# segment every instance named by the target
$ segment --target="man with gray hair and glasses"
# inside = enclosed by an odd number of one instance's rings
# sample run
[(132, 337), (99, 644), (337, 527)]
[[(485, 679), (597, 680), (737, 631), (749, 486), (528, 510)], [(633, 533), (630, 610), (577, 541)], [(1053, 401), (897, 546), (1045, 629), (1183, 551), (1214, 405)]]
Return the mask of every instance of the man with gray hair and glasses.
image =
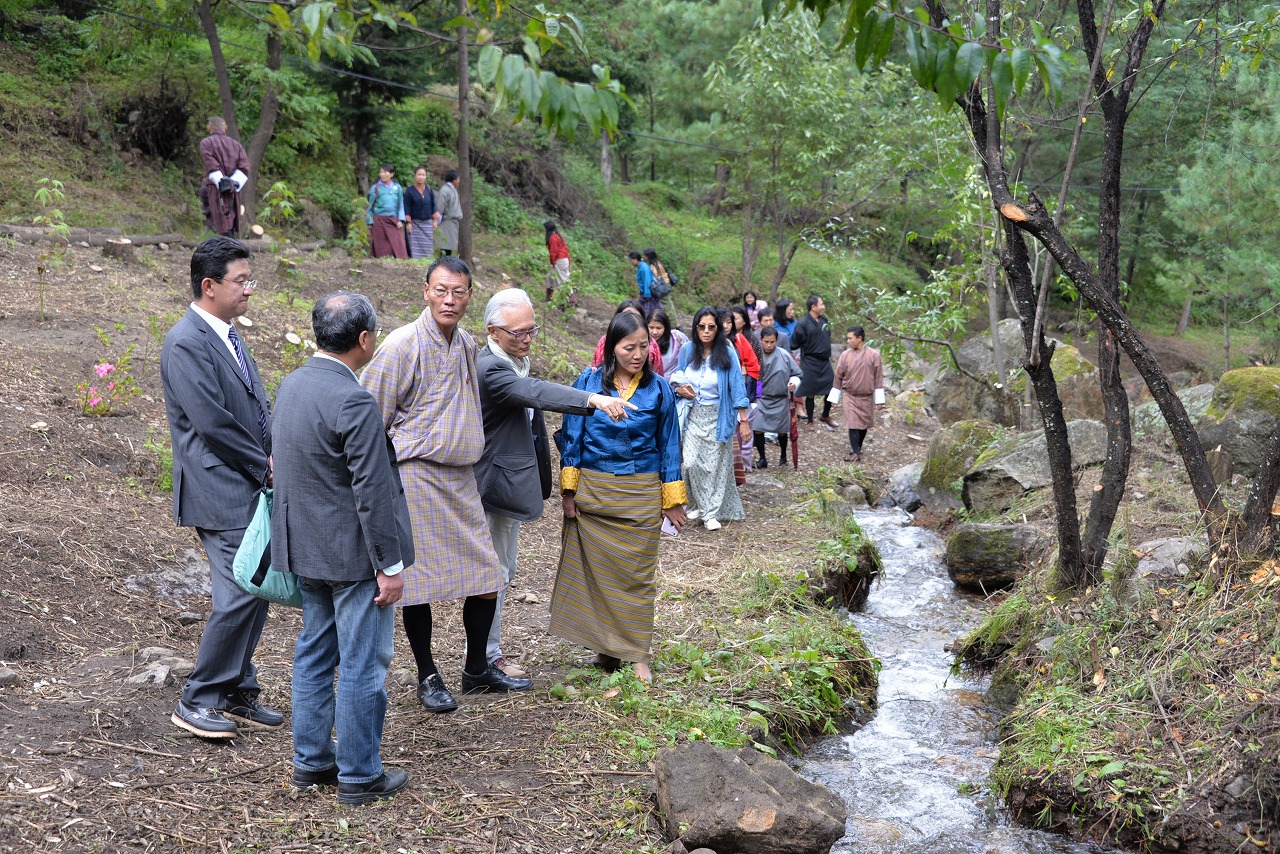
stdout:
[(500, 646), (502, 613), (506, 594), (516, 573), (520, 522), (540, 519), (552, 486), (550, 452), (543, 410), (589, 416), (599, 409), (615, 422), (626, 417), (626, 410), (636, 406), (617, 397), (587, 392), (563, 385), (544, 381), (531, 377), (531, 341), (539, 333), (530, 296), (518, 287), (498, 291), (487, 304), (484, 318), (488, 337), (477, 358), (485, 440), (484, 452), (474, 468), (487, 523), (504, 577), (486, 647), (486, 657), (490, 665), (515, 678), (527, 675), (523, 669), (504, 655)]
[(394, 606), (403, 591), (402, 571), (415, 560), (406, 499), (395, 467), (395, 450), (383, 427), (376, 400), (360, 385), (355, 372), (371, 361), (376, 347), (377, 316), (367, 296), (337, 291), (319, 299), (311, 315), (318, 353), (283, 380), (277, 393), (273, 435), (275, 494), (272, 521), (271, 554), (273, 568), (299, 576), (304, 624), (296, 642), (292, 683), (294, 788), (337, 784), (339, 803), (360, 804), (395, 796), (408, 782), (404, 770), (383, 768), (380, 753), (387, 702), (385, 677), (393, 652)]
[(362, 375), (362, 383), (373, 395), (393, 441), (409, 507), (414, 542), (423, 559), (405, 572), (402, 612), (405, 632), (418, 669), (418, 700), (426, 710), (442, 714), (458, 707), (432, 657), (432, 603), (463, 599), (462, 619), (468, 647), (460, 683), (464, 692), (503, 692), (529, 689), (531, 680), (511, 677), (489, 664), (484, 654), (503, 577), (485, 519), (473, 468), (480, 459), (485, 445), (478, 380), (477, 345), (460, 324), (472, 296), (471, 270), (460, 257), (449, 255), (429, 265), (423, 294), (428, 306), (417, 320), (390, 333)]

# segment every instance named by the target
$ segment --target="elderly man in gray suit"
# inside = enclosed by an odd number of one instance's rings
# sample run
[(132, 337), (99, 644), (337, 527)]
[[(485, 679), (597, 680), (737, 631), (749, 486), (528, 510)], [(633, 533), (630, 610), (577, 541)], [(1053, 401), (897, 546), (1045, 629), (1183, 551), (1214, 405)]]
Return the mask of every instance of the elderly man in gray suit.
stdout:
[(530, 344), (539, 331), (532, 303), (527, 293), (518, 287), (498, 291), (488, 302), (485, 313), (487, 345), (478, 352), (477, 364), (485, 439), (483, 455), (474, 468), (486, 519), (505, 578), (505, 585), (500, 589), (486, 652), (489, 663), (513, 678), (526, 676), (525, 671), (502, 653), (500, 646), (502, 612), (507, 591), (516, 573), (520, 522), (540, 519), (544, 502), (552, 493), (549, 445), (542, 410), (588, 415), (600, 408), (616, 421), (626, 417), (626, 410), (636, 406), (619, 398), (592, 393), (530, 377)]
[(210, 561), (212, 608), (202, 636), (196, 663), (170, 721), (202, 738), (232, 739), (238, 732), (237, 722), (251, 728), (277, 729), (283, 724), (283, 714), (258, 702), (260, 690), (252, 660), (267, 614), (267, 602), (243, 591), (234, 580), (232, 562), (253, 512), (256, 492), (271, 483), (270, 405), (255, 362), (235, 329), (234, 319), (247, 311), (250, 292), (259, 284), (251, 278), (250, 250), (243, 242), (225, 236), (204, 240), (191, 256), (190, 275), (194, 298), (187, 313), (167, 334), (161, 353), (161, 376), (173, 450), (174, 517), (178, 525), (195, 527)]
[[(415, 560), (407, 503), (395, 464), (395, 452), (374, 397), (360, 385), (355, 373), (372, 359), (376, 346), (376, 315), (370, 301), (361, 294), (338, 292), (320, 298), (311, 314), (318, 354), (283, 380), (277, 395), (273, 434), (275, 485), (271, 544), (273, 568), (299, 575), (303, 602), (303, 628), (297, 640), (292, 682), (294, 765), (292, 785), (300, 789), (337, 783), (339, 803), (358, 804), (394, 796), (406, 787), (408, 775), (400, 769), (383, 769), (380, 752), (387, 701), (385, 678), (393, 652), (394, 608), (403, 591), (402, 570)], [(336, 698), (333, 679), (339, 667)]]

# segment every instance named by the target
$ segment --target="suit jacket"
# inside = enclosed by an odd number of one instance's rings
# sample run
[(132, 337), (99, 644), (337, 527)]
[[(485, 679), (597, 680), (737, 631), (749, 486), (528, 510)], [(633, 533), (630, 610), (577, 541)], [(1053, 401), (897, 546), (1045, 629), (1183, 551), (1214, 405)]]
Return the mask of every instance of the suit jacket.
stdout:
[(523, 521), (537, 520), (543, 513), (543, 501), (551, 495), (551, 467), (548, 438), (543, 415), (543, 409), (580, 415), (591, 415), (596, 410), (588, 404), (591, 393), (529, 377), (519, 377), (509, 362), (497, 356), (487, 346), (478, 351), (477, 363), (485, 438), (485, 446), (481, 459), (474, 467), (482, 503), (486, 511)]
[[(252, 383), (245, 383), (237, 362), (224, 340), (192, 309), (167, 334), (161, 353), (161, 374), (173, 452), (174, 517), (177, 524), (213, 530), (246, 528), (253, 513), (255, 493), (268, 481), (270, 445), (270, 403), (253, 357), (244, 349)], [(268, 434), (265, 448), (259, 425), (259, 405), (268, 417)]]
[(273, 568), (309, 578), (337, 581), (362, 581), (399, 562), (413, 564), (414, 552), (408, 507), (395, 462), (395, 451), (374, 398), (343, 365), (326, 358), (315, 357), (284, 379), (278, 391), (273, 433), (275, 466), (271, 548)]

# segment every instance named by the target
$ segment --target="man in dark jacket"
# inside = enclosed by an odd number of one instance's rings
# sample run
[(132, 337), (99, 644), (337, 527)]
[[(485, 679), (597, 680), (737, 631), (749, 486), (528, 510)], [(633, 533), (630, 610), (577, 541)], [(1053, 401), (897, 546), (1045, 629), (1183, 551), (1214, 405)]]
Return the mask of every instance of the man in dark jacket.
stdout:
[(187, 313), (167, 334), (161, 353), (160, 369), (173, 452), (173, 512), (177, 524), (196, 528), (210, 563), (212, 608), (200, 641), (196, 663), (171, 719), (175, 725), (203, 738), (228, 739), (238, 735), (237, 721), (249, 728), (276, 729), (284, 725), (283, 713), (259, 703), (260, 688), (252, 657), (267, 617), (268, 603), (242, 590), (234, 579), (232, 563), (254, 511), (256, 493), (271, 482), (270, 403), (253, 357), (235, 327), (235, 318), (244, 314), (258, 282), (251, 278), (250, 249), (243, 243), (225, 236), (204, 240), (193, 254), (190, 265), (193, 300)]
[(617, 397), (595, 394), (529, 377), (531, 340), (538, 332), (531, 300), (519, 287), (498, 291), (486, 306), (487, 345), (479, 351), (477, 362), (485, 438), (484, 454), (474, 468), (485, 515), (506, 582), (500, 590), (487, 646), (488, 661), (509, 676), (524, 677), (524, 670), (504, 656), (500, 649), (501, 617), (506, 594), (516, 570), (520, 522), (540, 519), (552, 485), (549, 447), (542, 409), (588, 416), (598, 408), (615, 421), (626, 417), (626, 410), (637, 408)]
[(338, 292), (320, 298), (311, 314), (318, 354), (284, 379), (279, 389), (273, 429), (275, 496), (272, 519), (271, 555), (273, 568), (298, 575), (303, 601), (303, 626), (296, 645), (292, 682), (294, 788), (337, 784), (339, 803), (358, 804), (394, 796), (407, 785), (404, 770), (383, 768), (380, 753), (387, 700), (385, 677), (392, 656), (395, 619), (392, 605), (402, 596), (402, 570), (415, 561), (407, 502), (395, 466), (395, 452), (374, 397), (361, 386), (354, 372), (371, 361), (376, 345), (376, 315), (370, 301), (361, 294)]
[(831, 359), (830, 323), (825, 316), (825, 305), (822, 298), (815, 294), (807, 298), (808, 313), (797, 323), (791, 342), (792, 351), (799, 351), (800, 363), (803, 373), (800, 387), (796, 393), (797, 397), (803, 397), (807, 422), (813, 425), (816, 396), (824, 395), (824, 405), (820, 421), (832, 429), (836, 424), (830, 416), (832, 403), (826, 396), (832, 387), (834, 375)]

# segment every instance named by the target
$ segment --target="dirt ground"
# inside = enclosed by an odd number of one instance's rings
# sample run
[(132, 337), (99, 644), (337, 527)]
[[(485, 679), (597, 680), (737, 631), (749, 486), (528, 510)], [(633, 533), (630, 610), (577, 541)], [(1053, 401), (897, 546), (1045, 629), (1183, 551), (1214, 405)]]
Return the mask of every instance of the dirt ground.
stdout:
[[(287, 730), (214, 744), (189, 736), (168, 722), (182, 681), (171, 674), (163, 684), (133, 684), (127, 680), (144, 672), (143, 650), (160, 646), (193, 660), (209, 601), (191, 564), (202, 556), (194, 533), (171, 524), (171, 494), (155, 488), (166, 425), (158, 373), (159, 344), (189, 302), (188, 249), (140, 248), (136, 264), (105, 260), (97, 250), (73, 247), (48, 277), (42, 322), (35, 248), (0, 241), (0, 662), (16, 673), (16, 683), (0, 690), (0, 850), (323, 850), (361, 846), (379, 850), (483, 852), (601, 852), (645, 850), (662, 842), (653, 812), (650, 771), (640, 763), (619, 763), (608, 750), (607, 711), (554, 699), (548, 689), (588, 655), (546, 635), (547, 610), (559, 546), (560, 521), (554, 512), (521, 530), (521, 571), (505, 613), (505, 651), (530, 666), (535, 689), (519, 696), (467, 698), (451, 716), (428, 715), (415, 704), (411, 656), (398, 637), (383, 756), (411, 774), (410, 788), (396, 801), (360, 809), (338, 808), (330, 791), (299, 794), (289, 788), (291, 746)], [(295, 275), (264, 254), (253, 272), (267, 284), (251, 303), (251, 326), (241, 329), (269, 384), (306, 355), (285, 341), (289, 330), (308, 338), (307, 312), (315, 296), (342, 287), (371, 294), (387, 330), (416, 315), (421, 308), (420, 269), (404, 263), (315, 256), (301, 259)], [(693, 526), (678, 538), (664, 538), (656, 641), (683, 631), (685, 595), (724, 585), (735, 559), (787, 532), (791, 503), (787, 489), (746, 489), (747, 520), (713, 534)], [(865, 468), (876, 481), (903, 463), (922, 459), (932, 420), (893, 411), (867, 443)], [(298, 611), (274, 608), (256, 658), (267, 704), (288, 711), (292, 645), (301, 624)], [(82, 416), (76, 388), (103, 358), (116, 362), (132, 343), (132, 371), (143, 394), (109, 417)], [(562, 339), (546, 337), (537, 358), (544, 367), (560, 356), (544, 348), (565, 339), (589, 350), (612, 310), (602, 301), (586, 299), (587, 315), (560, 324)], [(800, 476), (843, 463), (845, 435), (820, 426), (803, 432)], [(447, 683), (456, 690), (461, 663), (459, 607), (437, 608), (436, 655)], [(491, 285), (481, 274), (467, 326), (475, 330)], [(798, 475), (772, 467), (766, 473), (790, 487)]]

